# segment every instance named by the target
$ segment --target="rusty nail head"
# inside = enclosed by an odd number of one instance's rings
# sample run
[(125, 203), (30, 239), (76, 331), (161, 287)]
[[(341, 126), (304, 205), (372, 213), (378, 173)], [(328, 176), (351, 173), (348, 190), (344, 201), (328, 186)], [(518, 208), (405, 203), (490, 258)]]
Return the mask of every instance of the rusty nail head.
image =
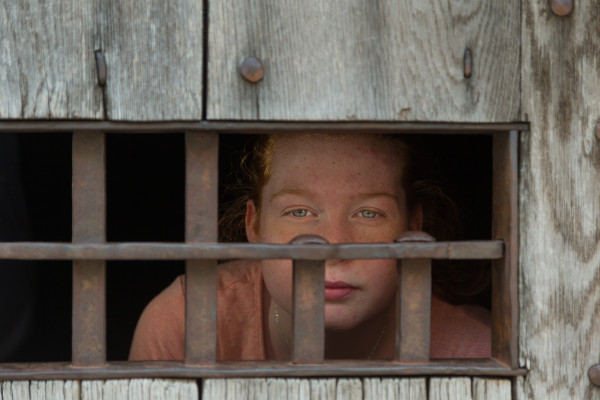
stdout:
[(596, 126), (596, 136), (599, 140), (600, 138), (600, 122), (599, 120)]
[(588, 376), (592, 384), (597, 385), (595, 386), (600, 386), (600, 364), (598, 364), (591, 367), (588, 372)]
[(464, 77), (466, 78), (470, 78), (472, 74), (472, 55), (470, 49), (466, 49), (464, 55)]
[(248, 81), (254, 83), (258, 82), (263, 79), (264, 73), (264, 68), (260, 59), (256, 57), (247, 57), (242, 63), (240, 67), (240, 71), (243, 77)]
[(105, 86), (107, 77), (107, 69), (106, 62), (105, 58), (103, 54), (100, 50), (96, 50), (95, 54), (97, 67), (97, 71), (98, 85), (101, 86)]
[(554, 14), (558, 16), (565, 16), (569, 15), (572, 11), (573, 7), (573, 0), (552, 0), (551, 4), (551, 8)]

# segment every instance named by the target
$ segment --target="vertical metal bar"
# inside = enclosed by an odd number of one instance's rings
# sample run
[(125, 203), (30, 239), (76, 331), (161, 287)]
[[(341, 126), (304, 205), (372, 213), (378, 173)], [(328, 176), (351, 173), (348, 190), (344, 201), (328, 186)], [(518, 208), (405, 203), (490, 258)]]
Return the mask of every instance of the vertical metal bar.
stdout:
[[(105, 154), (105, 137), (103, 133), (74, 133), (72, 148), (72, 238), (74, 243), (100, 243), (105, 241), (106, 231)], [(103, 365), (106, 361), (106, 340), (105, 261), (73, 261), (72, 335), (72, 364), (86, 366)]]
[(518, 368), (517, 342), (518, 338), (518, 303), (517, 299), (518, 283), (517, 277), (518, 247), (518, 131), (511, 131), (507, 133), (498, 133), (493, 135), (493, 207), (492, 238), (497, 239), (503, 239), (505, 244), (504, 258), (492, 261), (492, 356), (505, 362), (513, 368)]
[[(403, 259), (398, 262), (398, 283), (396, 296), (398, 316), (396, 320), (396, 348), (395, 357), (396, 361), (425, 362), (429, 361), (430, 353), (431, 298), (431, 259)], [(404, 233), (394, 241), (399, 242), (433, 242), (434, 238), (423, 232), (409, 232)]]
[[(218, 160), (219, 138), (217, 133), (199, 133), (187, 132), (186, 137), (186, 209), (185, 238), (187, 243), (200, 242), (216, 242), (218, 238), (217, 230), (218, 214)], [(194, 365), (212, 363), (216, 362), (217, 314), (217, 262), (206, 260), (186, 260), (186, 313), (185, 346), (185, 363)]]
[[(325, 285), (325, 261), (294, 260), (293, 267), (293, 339), (292, 362), (297, 363), (322, 363), (324, 359), (325, 333), (324, 317)], [(324, 238), (314, 235), (303, 235), (292, 240), (291, 244), (328, 244)]]

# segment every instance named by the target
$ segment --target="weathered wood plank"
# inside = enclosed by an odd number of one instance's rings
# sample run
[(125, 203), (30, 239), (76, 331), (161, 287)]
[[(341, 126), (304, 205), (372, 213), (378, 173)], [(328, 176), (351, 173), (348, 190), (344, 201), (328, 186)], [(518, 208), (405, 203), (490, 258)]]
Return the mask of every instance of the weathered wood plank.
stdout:
[(2, 400), (30, 400), (29, 382), (27, 381), (6, 381), (1, 383)]
[(106, 58), (108, 72), (105, 90), (107, 115), (108, 119), (137, 121), (148, 120), (196, 120), (202, 118), (203, 2), (194, 0), (181, 0), (174, 4), (158, 0), (101, 2), (101, 46)]
[(362, 391), (362, 381), (359, 379), (340, 379), (337, 381), (336, 394), (336, 399), (341, 400), (361, 400), (363, 396)]
[(472, 400), (472, 383), (470, 378), (431, 378), (429, 386), (429, 400)]
[(425, 378), (370, 378), (363, 380), (363, 388), (364, 400), (392, 400), (396, 399), (415, 400), (427, 400), (427, 384)]
[(512, 400), (512, 388), (511, 381), (507, 379), (489, 379), (473, 378), (473, 400)]
[(522, 2), (523, 27), (522, 44), (522, 117), (531, 121), (531, 132), (523, 135), (521, 152), (520, 217), (520, 363), (531, 370), (524, 379), (519, 379), (518, 399), (600, 398), (600, 391), (590, 386), (587, 369), (600, 361), (600, 244), (600, 144), (595, 135), (595, 126), (600, 118), (600, 9), (597, 2), (577, 1), (571, 15), (561, 18), (552, 13), (549, 1), (527, 0)]
[[(285, 2), (274, 0), (252, 1), (225, 0), (211, 3), (209, 9), (209, 43), (207, 111), (209, 119), (353, 120), (492, 121), (515, 121), (519, 115), (519, 54), (520, 4), (518, 0), (498, 1), (473, 0), (458, 2), (431, 0), (415, 2), (407, 0), (386, 0), (373, 3), (356, 0)], [(262, 59), (265, 71), (264, 79), (256, 85), (245, 81), (238, 71), (239, 64), (248, 56), (256, 56)], [(467, 48), (472, 51), (473, 71), (470, 80), (464, 77), (464, 55)]]
[(0, 119), (16, 118), (25, 119), (82, 119), (99, 119), (103, 117), (102, 91), (97, 83), (94, 36), (95, 17), (93, 1), (84, 1), (62, 0), (43, 2), (32, 0), (0, 0), (0, 47), (2, 55), (0, 61)]
[(116, 399), (139, 400), (199, 400), (199, 395), (197, 382), (193, 380), (142, 379), (134, 379), (130, 380), (81, 381), (81, 400), (112, 400)]

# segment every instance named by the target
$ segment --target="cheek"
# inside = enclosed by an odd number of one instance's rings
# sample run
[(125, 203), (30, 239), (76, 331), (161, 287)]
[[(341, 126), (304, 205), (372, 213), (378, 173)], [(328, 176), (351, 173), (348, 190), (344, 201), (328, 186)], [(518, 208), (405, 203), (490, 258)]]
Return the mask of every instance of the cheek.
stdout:
[(263, 278), (266, 288), (274, 301), (287, 312), (291, 314), (292, 308), (291, 301), (292, 285), (292, 260), (264, 260), (262, 263), (262, 268)]
[(378, 260), (373, 262), (373, 264), (366, 268), (369, 272), (365, 278), (369, 283), (370, 290), (379, 306), (386, 305), (393, 300), (396, 291), (398, 274), (397, 273), (396, 260)]

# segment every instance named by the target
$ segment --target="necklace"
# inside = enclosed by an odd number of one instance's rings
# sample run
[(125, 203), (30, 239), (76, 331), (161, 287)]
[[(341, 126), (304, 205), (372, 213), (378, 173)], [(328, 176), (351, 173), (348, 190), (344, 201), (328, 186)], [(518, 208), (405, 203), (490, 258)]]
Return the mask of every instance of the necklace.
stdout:
[[(289, 338), (285, 335), (280, 325), (279, 318), (279, 309), (277, 303), (275, 303), (274, 308), (274, 314), (277, 332), (280, 339), (284, 341), (289, 350), (291, 350), (291, 342)], [(384, 322), (383, 327), (377, 340), (375, 344), (371, 350), (367, 358), (370, 360), (379, 346), (385, 334), (387, 325), (389, 318), (389, 311), (388, 311), (385, 318)]]

